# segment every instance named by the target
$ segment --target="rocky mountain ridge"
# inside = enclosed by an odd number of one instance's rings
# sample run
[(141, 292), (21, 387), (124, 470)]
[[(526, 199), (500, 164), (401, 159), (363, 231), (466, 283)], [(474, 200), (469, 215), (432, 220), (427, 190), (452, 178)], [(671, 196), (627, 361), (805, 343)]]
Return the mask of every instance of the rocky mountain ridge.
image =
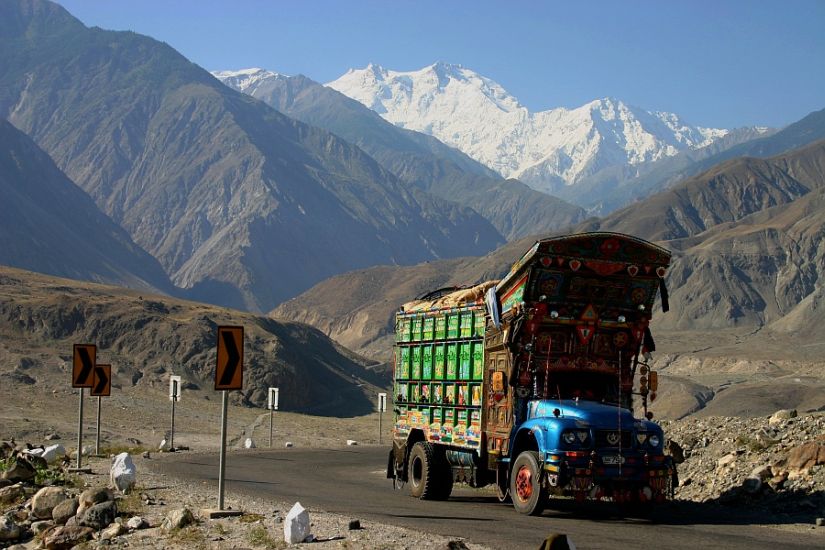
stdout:
[(673, 113), (651, 112), (630, 106), (615, 98), (603, 98), (574, 109), (561, 108), (532, 113), (496, 82), (459, 65), (437, 63), (416, 71), (394, 71), (372, 64), (363, 69), (353, 69), (327, 85), (362, 103), (389, 121), (401, 127), (427, 133), (460, 150), (506, 177), (517, 178), (534, 188), (551, 194), (609, 166), (634, 165), (674, 155), (681, 150), (700, 148), (725, 135), (727, 130), (690, 126)]

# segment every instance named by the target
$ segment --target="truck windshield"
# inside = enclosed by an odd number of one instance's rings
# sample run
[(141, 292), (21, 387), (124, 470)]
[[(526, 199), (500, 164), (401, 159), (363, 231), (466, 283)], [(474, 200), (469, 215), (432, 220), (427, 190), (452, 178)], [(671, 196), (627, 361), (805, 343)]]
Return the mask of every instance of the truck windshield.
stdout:
[(573, 399), (578, 398), (583, 400), (594, 401), (609, 404), (618, 404), (620, 394), (618, 377), (602, 373), (582, 372), (551, 372), (548, 387), (548, 394), (544, 398), (553, 399)]

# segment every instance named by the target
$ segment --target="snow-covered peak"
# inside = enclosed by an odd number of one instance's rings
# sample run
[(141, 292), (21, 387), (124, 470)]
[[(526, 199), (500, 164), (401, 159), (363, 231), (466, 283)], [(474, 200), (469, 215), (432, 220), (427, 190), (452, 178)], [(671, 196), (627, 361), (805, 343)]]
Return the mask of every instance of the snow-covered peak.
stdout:
[(259, 68), (248, 68), (237, 70), (212, 71), (211, 74), (228, 86), (235, 89), (248, 94), (253, 95), (256, 88), (262, 84), (270, 81), (274, 79), (284, 79), (288, 76)]
[(726, 134), (727, 130), (691, 126), (672, 113), (651, 112), (610, 97), (598, 99), (574, 109), (559, 108), (532, 113), (496, 82), (460, 65), (438, 62), (415, 71), (394, 71), (372, 64), (364, 69), (352, 69), (328, 86), (362, 103), (395, 125), (429, 134), (458, 149), (507, 177), (517, 177), (539, 190), (552, 191), (562, 185), (571, 185), (583, 177), (610, 166), (639, 163), (673, 155), (684, 149), (701, 147)]

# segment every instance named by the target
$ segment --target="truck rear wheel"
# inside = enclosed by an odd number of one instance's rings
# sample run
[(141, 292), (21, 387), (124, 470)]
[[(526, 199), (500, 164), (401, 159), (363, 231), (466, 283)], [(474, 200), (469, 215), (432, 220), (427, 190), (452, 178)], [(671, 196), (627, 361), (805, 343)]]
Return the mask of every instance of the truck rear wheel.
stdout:
[(431, 443), (420, 441), (415, 444), (410, 452), (408, 471), (408, 482), (410, 485), (410, 492), (413, 497), (426, 500), (434, 499), (438, 497), (438, 484), (440, 480), (438, 464), (436, 464), (435, 451)]
[(434, 468), (437, 473), (436, 478), (437, 487), (436, 485), (432, 498), (435, 500), (447, 500), (452, 492), (454, 481), (452, 468), (443, 449), (434, 449)]
[(539, 454), (535, 451), (525, 451), (519, 454), (513, 466), (510, 478), (510, 495), (515, 509), (520, 513), (527, 515), (539, 515), (543, 512), (547, 499), (546, 492), (541, 483), (541, 468), (539, 460)]

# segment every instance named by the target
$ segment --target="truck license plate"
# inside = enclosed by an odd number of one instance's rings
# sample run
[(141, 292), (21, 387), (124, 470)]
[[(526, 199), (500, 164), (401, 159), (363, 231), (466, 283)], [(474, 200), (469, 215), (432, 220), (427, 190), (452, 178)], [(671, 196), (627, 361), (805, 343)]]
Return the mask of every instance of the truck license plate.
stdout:
[(606, 465), (617, 465), (624, 464), (625, 460), (624, 456), (618, 455), (606, 455), (602, 457), (602, 462)]

